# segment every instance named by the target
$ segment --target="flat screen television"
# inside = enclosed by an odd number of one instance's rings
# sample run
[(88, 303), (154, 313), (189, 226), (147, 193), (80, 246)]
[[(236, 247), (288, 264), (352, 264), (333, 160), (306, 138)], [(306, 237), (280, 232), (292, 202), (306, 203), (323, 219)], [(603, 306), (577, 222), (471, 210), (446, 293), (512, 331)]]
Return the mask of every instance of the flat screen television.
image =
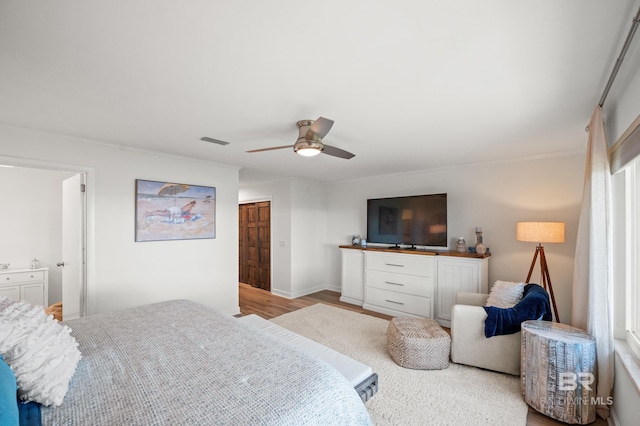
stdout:
[(415, 246), (447, 247), (447, 193), (443, 194), (434, 194), (374, 199), (367, 199), (367, 240), (371, 243), (401, 244)]

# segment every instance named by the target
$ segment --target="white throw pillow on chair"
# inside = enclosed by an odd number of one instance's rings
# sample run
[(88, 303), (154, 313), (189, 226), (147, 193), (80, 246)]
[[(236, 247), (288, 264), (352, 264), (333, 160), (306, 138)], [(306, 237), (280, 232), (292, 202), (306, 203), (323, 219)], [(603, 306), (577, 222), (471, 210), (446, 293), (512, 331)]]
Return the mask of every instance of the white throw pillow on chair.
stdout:
[(525, 283), (521, 282), (510, 282), (497, 280), (491, 290), (485, 306), (494, 306), (500, 308), (510, 308), (514, 306), (522, 299)]

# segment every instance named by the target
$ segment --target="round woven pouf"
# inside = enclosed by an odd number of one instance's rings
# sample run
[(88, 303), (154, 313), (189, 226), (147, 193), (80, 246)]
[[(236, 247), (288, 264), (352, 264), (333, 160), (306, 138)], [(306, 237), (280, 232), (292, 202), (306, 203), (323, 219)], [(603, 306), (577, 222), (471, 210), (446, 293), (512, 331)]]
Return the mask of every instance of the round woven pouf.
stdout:
[(436, 320), (425, 318), (405, 318), (400, 317), (391, 319), (387, 331), (387, 344), (390, 355), (397, 364), (406, 368), (427, 370), (444, 369), (449, 367), (449, 361), (451, 341), (450, 335), (440, 327)]

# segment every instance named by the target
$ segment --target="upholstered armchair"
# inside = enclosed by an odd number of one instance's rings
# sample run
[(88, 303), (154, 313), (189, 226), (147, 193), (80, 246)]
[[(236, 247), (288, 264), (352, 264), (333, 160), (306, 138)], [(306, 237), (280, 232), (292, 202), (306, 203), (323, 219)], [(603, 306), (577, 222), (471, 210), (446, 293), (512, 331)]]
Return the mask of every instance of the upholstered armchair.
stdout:
[(457, 293), (455, 303), (452, 308), (451, 321), (451, 360), (455, 363), (463, 364), (515, 375), (520, 375), (520, 363), (521, 333), (497, 336), (486, 338), (484, 334), (484, 326), (487, 315), (482, 306), (486, 304), (488, 295), (475, 293)]

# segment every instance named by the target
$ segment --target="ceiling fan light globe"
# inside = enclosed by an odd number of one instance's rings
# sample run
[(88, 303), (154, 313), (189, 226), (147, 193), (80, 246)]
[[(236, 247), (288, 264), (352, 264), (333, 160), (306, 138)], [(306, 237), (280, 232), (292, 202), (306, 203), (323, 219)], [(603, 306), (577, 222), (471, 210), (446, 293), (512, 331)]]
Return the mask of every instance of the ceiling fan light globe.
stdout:
[(298, 154), (306, 157), (310, 157), (315, 156), (321, 153), (321, 150), (314, 148), (308, 147), (310, 148), (302, 148), (295, 151)]
[(323, 149), (323, 146), (321, 142), (313, 140), (309, 140), (304, 138), (299, 138), (294, 146), (294, 152), (295, 152), (303, 156), (309, 157), (317, 155), (321, 153)]

